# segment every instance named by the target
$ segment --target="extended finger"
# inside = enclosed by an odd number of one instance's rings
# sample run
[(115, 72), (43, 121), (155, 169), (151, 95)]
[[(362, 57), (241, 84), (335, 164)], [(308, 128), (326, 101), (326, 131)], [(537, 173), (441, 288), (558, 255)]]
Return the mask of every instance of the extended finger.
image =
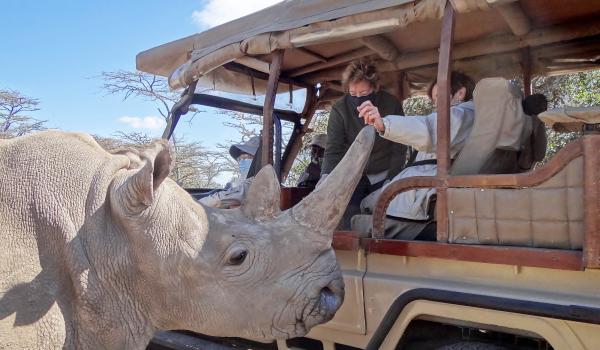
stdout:
[(373, 106), (372, 110), (370, 111), (370, 115), (374, 117), (380, 117), (380, 115), (377, 107)]
[(370, 123), (372, 123), (376, 121), (380, 116), (376, 108), (372, 108), (366, 113), (366, 117), (368, 118)]
[(359, 116), (364, 118), (366, 116), (372, 111), (373, 107), (372, 105), (366, 105), (361, 108), (359, 112)]
[(370, 106), (374, 106), (373, 105), (370, 100), (367, 100), (357, 107), (360, 112), (363, 108)]

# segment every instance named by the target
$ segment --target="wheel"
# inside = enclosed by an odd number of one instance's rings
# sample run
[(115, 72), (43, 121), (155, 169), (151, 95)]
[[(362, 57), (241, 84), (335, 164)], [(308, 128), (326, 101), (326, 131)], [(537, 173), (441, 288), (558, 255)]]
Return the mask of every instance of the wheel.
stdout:
[(436, 349), (437, 350), (509, 350), (508, 348), (501, 346), (486, 343), (476, 342), (460, 342), (452, 344), (443, 346)]

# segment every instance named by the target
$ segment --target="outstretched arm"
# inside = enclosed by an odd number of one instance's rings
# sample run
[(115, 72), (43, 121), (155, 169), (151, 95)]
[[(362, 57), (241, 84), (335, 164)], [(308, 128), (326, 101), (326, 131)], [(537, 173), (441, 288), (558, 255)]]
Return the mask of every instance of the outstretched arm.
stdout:
[(359, 106), (359, 116), (363, 118), (366, 124), (373, 125), (382, 137), (395, 142), (411, 146), (420, 151), (427, 151), (432, 146), (435, 129), (431, 131), (431, 119), (435, 120), (435, 114), (426, 117), (420, 116), (403, 116), (391, 115), (384, 118), (380, 115), (378, 108), (368, 101)]
[[(373, 125), (377, 129), (381, 136), (392, 141), (411, 146), (419, 151), (430, 152), (435, 152), (436, 146), (437, 118), (437, 113), (433, 113), (427, 116), (397, 116), (391, 115), (383, 118), (375, 106), (369, 105), (366, 101), (365, 104), (361, 105), (359, 114), (365, 121), (365, 123)], [(452, 107), (451, 110), (450, 133), (452, 145), (463, 141), (464, 137), (458, 137), (460, 130), (471, 127), (473, 121), (469, 118), (465, 118), (465, 112), (462, 108)], [(466, 136), (465, 132), (460, 135)]]

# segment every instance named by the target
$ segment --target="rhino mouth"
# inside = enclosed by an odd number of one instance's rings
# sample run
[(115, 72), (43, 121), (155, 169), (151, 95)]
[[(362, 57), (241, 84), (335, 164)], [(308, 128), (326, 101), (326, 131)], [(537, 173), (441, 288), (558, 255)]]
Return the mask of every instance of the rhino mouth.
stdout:
[(319, 324), (327, 322), (333, 318), (336, 312), (342, 304), (344, 299), (344, 284), (343, 279), (340, 277), (334, 279), (321, 289), (318, 296), (311, 303), (307, 304), (302, 313), (302, 318), (297, 321), (296, 329), (303, 331), (303, 335), (307, 333), (313, 327)]
[(317, 295), (310, 299), (298, 310), (295, 319), (290, 323), (283, 327), (279, 327), (274, 322), (271, 329), (274, 339), (286, 339), (305, 336), (314, 326), (327, 322), (332, 319), (342, 304), (344, 299), (344, 284), (341, 273), (333, 279), (319, 290)]

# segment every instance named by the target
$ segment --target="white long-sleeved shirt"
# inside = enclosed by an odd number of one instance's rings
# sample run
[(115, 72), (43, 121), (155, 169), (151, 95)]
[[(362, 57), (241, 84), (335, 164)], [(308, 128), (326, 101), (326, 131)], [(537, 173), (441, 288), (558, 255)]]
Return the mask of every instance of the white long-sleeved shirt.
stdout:
[[(418, 151), (415, 161), (436, 159), (437, 112), (426, 116), (386, 116), (383, 120), (385, 131), (380, 135), (389, 140), (411, 146)], [(428, 220), (427, 209), (430, 196), (435, 193), (435, 189), (428, 188), (408, 191), (399, 194), (391, 202), (387, 211), (387, 215), (416, 220)], [(451, 107), (450, 114), (450, 153), (452, 159), (460, 152), (473, 127), (475, 115), (475, 110), (473, 101), (467, 101)], [(405, 168), (392, 181), (415, 176), (436, 176), (437, 164), (424, 164)], [(368, 208), (372, 210), (379, 192), (367, 197), (362, 204), (363, 209)], [(384, 190), (386, 184), (380, 191)]]

